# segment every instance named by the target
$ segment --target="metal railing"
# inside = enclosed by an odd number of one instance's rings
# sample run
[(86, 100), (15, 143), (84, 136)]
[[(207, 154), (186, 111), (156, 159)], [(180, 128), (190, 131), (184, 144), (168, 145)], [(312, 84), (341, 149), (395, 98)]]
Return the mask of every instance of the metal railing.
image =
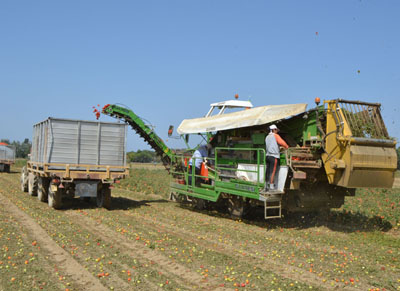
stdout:
[[(180, 167), (173, 167), (172, 163), (170, 172), (175, 178), (178, 183), (183, 183), (187, 185), (196, 186), (196, 179), (200, 178), (204, 181), (209, 179), (208, 183), (213, 185), (212, 181), (221, 181), (225, 179), (241, 179), (237, 174), (238, 172), (247, 173), (256, 177), (256, 181), (249, 181), (252, 182), (265, 184), (265, 175), (261, 175), (261, 170), (265, 171), (266, 165), (265, 154), (265, 150), (261, 148), (239, 148), (217, 147), (214, 151), (214, 157), (199, 158), (181, 155), (175, 155), (175, 161), (182, 166)], [(241, 164), (244, 159), (235, 157), (235, 152), (247, 153), (251, 158), (246, 161), (254, 165), (255, 169), (248, 169), (242, 168), (238, 169), (239, 164)], [(197, 159), (202, 160), (207, 168), (209, 175), (207, 176), (196, 174), (195, 166), (189, 167), (190, 160), (192, 160), (192, 165), (195, 165)], [(229, 159), (229, 165), (223, 162), (227, 159)]]
[[(260, 172), (261, 168), (265, 171), (266, 165), (265, 150), (261, 148), (236, 148), (220, 147), (216, 147), (215, 150), (215, 170), (219, 177), (225, 177), (237, 179), (240, 179), (237, 174), (239, 172), (253, 174), (257, 176), (256, 183), (264, 183), (265, 178), (264, 174), (261, 182)], [(249, 158), (248, 162), (256, 166), (254, 170), (242, 168), (238, 169), (241, 160), (246, 160), (242, 158), (235, 158), (235, 152), (248, 153)], [(227, 167), (227, 165), (219, 161), (225, 159), (221, 156), (224, 154), (227, 154), (232, 157), (232, 161), (233, 167)]]

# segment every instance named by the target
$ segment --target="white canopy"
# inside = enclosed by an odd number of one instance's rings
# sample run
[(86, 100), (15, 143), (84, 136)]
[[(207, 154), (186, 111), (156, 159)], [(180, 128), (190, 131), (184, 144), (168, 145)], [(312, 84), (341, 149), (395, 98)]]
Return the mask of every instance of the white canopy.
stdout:
[(188, 134), (201, 133), (225, 130), (267, 124), (278, 120), (287, 118), (305, 112), (307, 104), (301, 103), (300, 104), (272, 105), (257, 107), (236, 112), (200, 118), (188, 119), (183, 120), (177, 130), (178, 134)]

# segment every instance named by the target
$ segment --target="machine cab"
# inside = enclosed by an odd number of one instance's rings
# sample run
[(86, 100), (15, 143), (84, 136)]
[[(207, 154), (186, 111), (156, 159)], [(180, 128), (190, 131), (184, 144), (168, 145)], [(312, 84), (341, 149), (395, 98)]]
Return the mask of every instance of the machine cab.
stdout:
[(227, 100), (229, 101), (224, 101), (210, 104), (211, 107), (205, 117), (211, 117), (213, 113), (215, 108), (219, 109), (219, 112), (213, 115), (219, 115), (224, 114), (225, 110), (228, 109), (241, 109), (239, 108), (248, 109), (253, 108), (253, 104), (249, 101), (233, 100)]

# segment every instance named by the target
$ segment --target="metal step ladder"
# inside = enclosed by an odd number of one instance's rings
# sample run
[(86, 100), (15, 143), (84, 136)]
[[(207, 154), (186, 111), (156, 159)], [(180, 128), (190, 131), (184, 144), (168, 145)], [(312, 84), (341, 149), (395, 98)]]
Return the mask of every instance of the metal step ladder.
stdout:
[[(269, 219), (280, 218), (282, 217), (282, 194), (284, 193), (268, 193), (267, 191), (264, 195), (264, 193), (262, 194), (265, 199), (264, 202), (265, 215), (265, 219)], [(276, 214), (276, 210), (278, 210), (278, 214)]]

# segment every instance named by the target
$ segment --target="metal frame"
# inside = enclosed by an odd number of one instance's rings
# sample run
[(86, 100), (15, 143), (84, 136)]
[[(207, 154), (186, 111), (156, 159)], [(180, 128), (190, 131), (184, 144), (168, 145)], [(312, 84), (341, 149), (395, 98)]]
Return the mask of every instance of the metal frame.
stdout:
[[(129, 175), (129, 168), (126, 166), (112, 166), (96, 165), (74, 164), (41, 163), (35, 162), (27, 162), (27, 169), (31, 172), (36, 173), (41, 176), (50, 177), (58, 177), (66, 179), (82, 179), (105, 180), (109, 180), (120, 179), (124, 178)], [(50, 167), (56, 167), (60, 169), (50, 169)]]
[[(221, 170), (237, 172), (237, 167), (233, 168), (229, 168), (218, 163), (218, 150), (235, 151), (257, 151), (257, 170), (251, 170), (239, 169), (243, 172), (248, 172), (257, 173), (257, 181), (260, 181), (260, 172), (261, 166), (266, 166), (265, 155), (265, 150), (262, 148), (235, 148), (217, 147), (215, 150), (215, 158), (207, 158), (207, 160), (215, 161), (214, 168), (210, 167), (207, 168), (213, 172), (206, 177), (212, 180), (211, 185), (207, 184), (201, 184), (200, 186), (196, 186), (195, 181), (196, 178), (206, 178), (205, 176), (195, 174), (195, 167), (191, 167), (191, 174), (189, 171), (189, 166), (180, 171), (173, 170), (172, 163), (170, 173), (176, 178), (177, 182), (171, 182), (171, 192), (175, 192), (186, 195), (204, 199), (211, 201), (217, 201), (221, 193), (231, 194), (248, 198), (259, 200), (261, 190), (264, 188), (265, 182), (257, 182), (241, 180), (235, 175), (225, 175), (221, 174)], [(193, 159), (192, 165), (195, 162), (196, 158), (175, 155), (174, 161), (179, 161), (183, 164), (185, 159)], [(192, 175), (192, 183), (189, 185), (189, 176)], [(178, 181), (184, 181), (184, 185)], [(223, 177), (227, 178), (224, 180), (221, 178)]]

